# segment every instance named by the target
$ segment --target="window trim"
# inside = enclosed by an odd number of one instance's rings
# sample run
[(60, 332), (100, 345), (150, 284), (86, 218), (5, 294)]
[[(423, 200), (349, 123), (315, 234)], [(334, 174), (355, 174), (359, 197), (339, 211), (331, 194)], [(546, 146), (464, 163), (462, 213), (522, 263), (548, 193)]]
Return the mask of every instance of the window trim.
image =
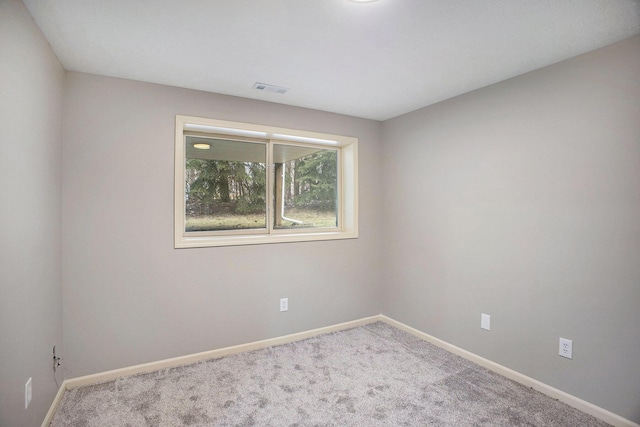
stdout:
[[(353, 137), (253, 124), (180, 115), (176, 115), (174, 167), (174, 248), (185, 248), (225, 246), (348, 239), (358, 238), (358, 139)], [(305, 229), (275, 229), (271, 223), (273, 214), (271, 201), (267, 206), (267, 229), (249, 232), (237, 231), (185, 232), (185, 187), (184, 183), (185, 169), (185, 133), (202, 132), (214, 137), (222, 135), (266, 139), (272, 144), (284, 143), (284, 144), (324, 146), (338, 149), (339, 164), (338, 183), (338, 228)], [(267, 155), (268, 175), (273, 171), (272, 159)], [(267, 196), (271, 197), (272, 192), (268, 189)]]

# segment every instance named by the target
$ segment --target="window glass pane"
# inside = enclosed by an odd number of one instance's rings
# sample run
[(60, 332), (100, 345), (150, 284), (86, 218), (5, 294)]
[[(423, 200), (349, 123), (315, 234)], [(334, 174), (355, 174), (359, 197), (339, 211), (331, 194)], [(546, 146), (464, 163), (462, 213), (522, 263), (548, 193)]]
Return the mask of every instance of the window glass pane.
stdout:
[(275, 229), (316, 228), (338, 227), (338, 173), (338, 156), (337, 150), (289, 145), (274, 144), (273, 148), (274, 170), (274, 198), (275, 202), (273, 224)]
[(254, 229), (266, 229), (266, 145), (261, 143), (193, 136), (186, 136), (185, 145), (185, 232)]

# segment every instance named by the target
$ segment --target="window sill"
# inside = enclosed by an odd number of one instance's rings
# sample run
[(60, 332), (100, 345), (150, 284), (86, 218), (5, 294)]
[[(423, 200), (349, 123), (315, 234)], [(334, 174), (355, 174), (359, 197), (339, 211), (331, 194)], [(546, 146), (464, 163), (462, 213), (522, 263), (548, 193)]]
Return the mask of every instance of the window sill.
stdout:
[(353, 232), (335, 231), (319, 232), (314, 232), (279, 233), (267, 234), (228, 235), (212, 236), (176, 236), (175, 249), (184, 248), (228, 246), (250, 245), (278, 243), (319, 241), (349, 239), (354, 239), (358, 238), (358, 232)]

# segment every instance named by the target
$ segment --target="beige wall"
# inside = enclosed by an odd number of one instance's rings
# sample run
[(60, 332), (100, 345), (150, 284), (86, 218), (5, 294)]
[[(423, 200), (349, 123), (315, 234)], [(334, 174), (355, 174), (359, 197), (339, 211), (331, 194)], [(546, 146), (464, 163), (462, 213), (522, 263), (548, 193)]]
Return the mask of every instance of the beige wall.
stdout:
[[(52, 367), (52, 348), (55, 343), (62, 352), (61, 277), (60, 239), (61, 235), (60, 180), (62, 119), (61, 112), (64, 77), (64, 70), (20, 0), (0, 0), (0, 200), (0, 341), (0, 426), (35, 426), (41, 423), (56, 393)], [(33, 387), (33, 399), (29, 408), (24, 408), (24, 385), (31, 376)]]
[[(380, 241), (381, 179), (379, 172), (381, 149), (380, 122), (183, 89), (69, 72), (66, 79), (66, 104), (64, 113), (63, 186), (63, 231), (64, 333), (68, 377), (73, 377), (302, 331), (379, 314)], [(173, 249), (173, 203), (174, 127), (176, 114), (240, 121), (359, 137), (360, 239), (350, 240), (232, 247)], [(279, 313), (280, 297), (289, 297), (289, 312)]]
[[(388, 121), (382, 125), (387, 178), (384, 185), (385, 277), (382, 312), (435, 336), (640, 423), (640, 137), (640, 36), (620, 43)], [(574, 360), (558, 357), (558, 338), (562, 336), (574, 341)], [(490, 313), (492, 330), (488, 332), (480, 329), (480, 313)]]

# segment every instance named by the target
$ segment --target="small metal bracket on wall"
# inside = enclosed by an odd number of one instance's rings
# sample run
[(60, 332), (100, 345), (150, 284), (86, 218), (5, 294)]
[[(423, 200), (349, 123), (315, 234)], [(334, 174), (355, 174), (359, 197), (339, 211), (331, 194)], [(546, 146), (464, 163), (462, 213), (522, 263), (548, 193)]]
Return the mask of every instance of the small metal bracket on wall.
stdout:
[(64, 358), (56, 356), (56, 347), (54, 344), (53, 349), (53, 369), (55, 374), (55, 372), (57, 367), (61, 366), (61, 362), (60, 361)]
[(53, 376), (57, 387), (59, 387), (58, 384), (56, 376), (56, 370), (60, 365), (61, 367), (61, 360), (64, 358), (56, 356), (56, 347), (54, 344), (53, 349)]

